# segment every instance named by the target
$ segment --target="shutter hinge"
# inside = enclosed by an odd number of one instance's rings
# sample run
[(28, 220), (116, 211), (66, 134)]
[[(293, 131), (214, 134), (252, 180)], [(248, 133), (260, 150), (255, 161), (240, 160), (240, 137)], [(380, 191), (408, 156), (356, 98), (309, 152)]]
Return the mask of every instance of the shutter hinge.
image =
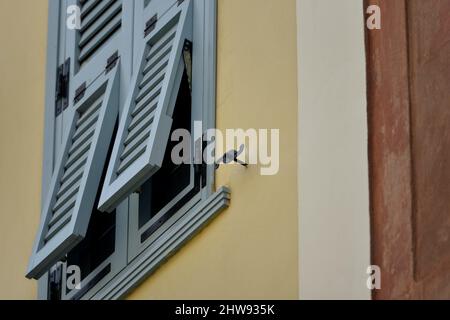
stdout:
[(75, 105), (77, 103), (83, 98), (86, 91), (86, 82), (84, 82), (76, 89), (75, 93), (74, 102)]
[(62, 272), (63, 268), (62, 263), (58, 262), (54, 267), (52, 267), (49, 273), (48, 282), (48, 294), (47, 298), (50, 300), (61, 300), (62, 292)]
[(145, 27), (144, 34), (145, 38), (149, 33), (155, 29), (158, 18), (156, 13), (154, 16), (147, 21)]
[(112, 56), (107, 59), (107, 63), (105, 68), (106, 74), (110, 72), (116, 65), (118, 60), (119, 60), (119, 55), (117, 50)]
[(69, 104), (69, 90), (70, 68), (70, 58), (68, 58), (63, 64), (58, 67), (57, 72), (56, 84), (55, 93), (55, 115), (57, 116), (63, 112), (67, 108)]

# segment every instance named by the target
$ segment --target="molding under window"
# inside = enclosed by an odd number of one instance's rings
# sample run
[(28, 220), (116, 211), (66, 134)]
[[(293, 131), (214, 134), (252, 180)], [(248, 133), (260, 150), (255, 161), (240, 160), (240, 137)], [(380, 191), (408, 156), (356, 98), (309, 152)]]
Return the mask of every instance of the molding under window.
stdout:
[(192, 238), (207, 225), (215, 217), (224, 209), (228, 207), (230, 202), (230, 189), (223, 187), (205, 201), (201, 202), (177, 221), (163, 234), (157, 239), (142, 253), (135, 259), (107, 285), (96, 294), (93, 299), (98, 300), (106, 300), (119, 299), (124, 297), (150, 275), (169, 258), (179, 250), (186, 242)]

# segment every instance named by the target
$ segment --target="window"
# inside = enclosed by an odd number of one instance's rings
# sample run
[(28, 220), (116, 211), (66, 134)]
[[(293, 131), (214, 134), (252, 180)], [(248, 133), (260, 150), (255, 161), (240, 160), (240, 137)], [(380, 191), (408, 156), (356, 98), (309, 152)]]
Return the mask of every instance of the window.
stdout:
[[(177, 208), (169, 204), (180, 195), (184, 195), (177, 202), (178, 207), (182, 205), (187, 201), (182, 198), (189, 199), (189, 192), (181, 192), (189, 187), (193, 180), (199, 180), (200, 177), (196, 178), (193, 167), (193, 165), (185, 164), (175, 165), (171, 160), (171, 151), (177, 142), (169, 142), (164, 158), (162, 167), (150, 178), (142, 185), (139, 194), (139, 218), (138, 225), (140, 230), (150, 223), (149, 228), (142, 237), (143, 239), (167, 219), (172, 214), (165, 212), (164, 217), (158, 217), (158, 213), (165, 208), (169, 207), (171, 209), (163, 211), (175, 211)], [(173, 117), (172, 132), (176, 129), (184, 129), (191, 132), (191, 96), (186, 75), (184, 75), (178, 97)], [(195, 188), (198, 192), (200, 188)]]
[[(171, 152), (176, 143), (170, 141), (167, 146), (162, 165), (160, 169), (141, 186), (136, 196), (129, 201), (134, 202), (130, 214), (130, 224), (135, 231), (130, 233), (130, 247), (129, 251), (132, 258), (137, 255), (160, 234), (170, 225), (170, 219), (186, 205), (190, 201), (194, 201), (200, 197), (201, 185), (201, 181), (206, 172), (202, 172), (202, 167), (194, 164), (185, 164), (175, 165), (171, 159)], [(174, 111), (171, 132), (177, 129), (183, 129), (189, 131), (192, 135), (194, 124), (193, 117), (196, 107), (192, 108), (190, 88), (187, 75), (184, 73), (181, 83)], [(191, 150), (189, 157), (193, 156), (193, 150)], [(191, 147), (194, 143), (192, 138)]]
[[(172, 142), (170, 138), (175, 129), (185, 129), (191, 133), (191, 158), (200, 138), (194, 135), (196, 125), (201, 124), (201, 133), (214, 126), (215, 80), (215, 0), (133, 0), (67, 0), (50, 2), (45, 157), (49, 161), (44, 168), (43, 188), (43, 207), (41, 220), (27, 276), (39, 280), (40, 299), (119, 299), (149, 275), (211, 219), (229, 204), (229, 191), (225, 188), (213, 191), (214, 166), (191, 163), (176, 165), (172, 162), (171, 151), (178, 142)], [(81, 7), (81, 30), (66, 30), (64, 20), (68, 6), (75, 4)], [(81, 288), (69, 288), (67, 270), (72, 266), (80, 267)]]
[[(187, 42), (192, 43), (193, 22), (192, 1), (173, 2), (153, 0), (144, 11), (144, 21), (147, 20), (144, 30), (144, 44), (137, 70), (132, 81), (132, 88), (126, 102), (108, 169), (100, 200), (100, 210), (109, 211), (140, 186), (150, 177), (156, 173), (161, 167), (169, 137), (174, 107), (184, 70), (192, 68), (183, 61), (183, 52)], [(160, 6), (154, 8), (153, 4)]]

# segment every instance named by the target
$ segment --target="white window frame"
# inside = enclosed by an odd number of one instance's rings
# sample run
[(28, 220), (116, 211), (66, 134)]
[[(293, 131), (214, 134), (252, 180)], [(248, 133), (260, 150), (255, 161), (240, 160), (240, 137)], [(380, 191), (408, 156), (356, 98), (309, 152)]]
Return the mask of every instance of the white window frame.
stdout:
[[(151, 274), (171, 255), (177, 250), (222, 210), (229, 205), (230, 193), (228, 189), (224, 187), (215, 192), (214, 187), (215, 165), (208, 165), (206, 171), (206, 186), (189, 202), (158, 230), (157, 237), (152, 236), (144, 247), (136, 251), (130, 260), (129, 248), (123, 249), (128, 251), (128, 264), (119, 272), (106, 280), (104, 279), (83, 295), (82, 299), (119, 299), (123, 297)], [(197, 84), (197, 89), (193, 86), (192, 98), (194, 103), (201, 106), (203, 125), (203, 132), (215, 126), (216, 85), (216, 60), (217, 0), (194, 0), (193, 83)], [(58, 151), (55, 145), (55, 132), (56, 122), (54, 110), (56, 76), (55, 71), (58, 65), (58, 48), (60, 44), (58, 38), (58, 31), (62, 25), (59, 1), (49, 0), (49, 16), (46, 89), (45, 132), (42, 189), (42, 200), (46, 197), (53, 170), (55, 157)], [(38, 299), (47, 299), (48, 293), (48, 272), (39, 280), (38, 291)], [(126, 220), (131, 214), (135, 214), (136, 197), (132, 196), (120, 206), (118, 210), (127, 211)], [(135, 0), (135, 10), (144, 5), (144, 0)], [(134, 41), (137, 41), (139, 32), (135, 31)], [(75, 89), (71, 84), (71, 99)], [(132, 60), (137, 61), (136, 49)], [(134, 230), (130, 229), (128, 233), (129, 237)], [(139, 20), (135, 18), (135, 25), (139, 24)], [(119, 235), (115, 240), (124, 238)]]

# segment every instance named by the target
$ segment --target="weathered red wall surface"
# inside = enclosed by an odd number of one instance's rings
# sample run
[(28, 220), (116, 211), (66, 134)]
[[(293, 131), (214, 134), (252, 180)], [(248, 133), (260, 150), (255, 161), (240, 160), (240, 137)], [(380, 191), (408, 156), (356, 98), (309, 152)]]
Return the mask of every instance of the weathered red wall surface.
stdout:
[(371, 184), (372, 260), (382, 269), (382, 289), (374, 292), (374, 298), (382, 299), (417, 298), (450, 298), (450, 0), (425, 1), (421, 0), (366, 0), (366, 5), (378, 4), (382, 11), (382, 30), (367, 31), (367, 51), (370, 175)]
[(412, 139), (413, 172), (414, 190), (414, 206), (416, 234), (415, 238), (417, 259), (416, 258), (417, 279), (424, 279), (436, 272), (442, 267), (449, 268), (450, 248), (450, 0), (436, 0), (430, 1), (414, 0), (408, 2), (410, 84)]

